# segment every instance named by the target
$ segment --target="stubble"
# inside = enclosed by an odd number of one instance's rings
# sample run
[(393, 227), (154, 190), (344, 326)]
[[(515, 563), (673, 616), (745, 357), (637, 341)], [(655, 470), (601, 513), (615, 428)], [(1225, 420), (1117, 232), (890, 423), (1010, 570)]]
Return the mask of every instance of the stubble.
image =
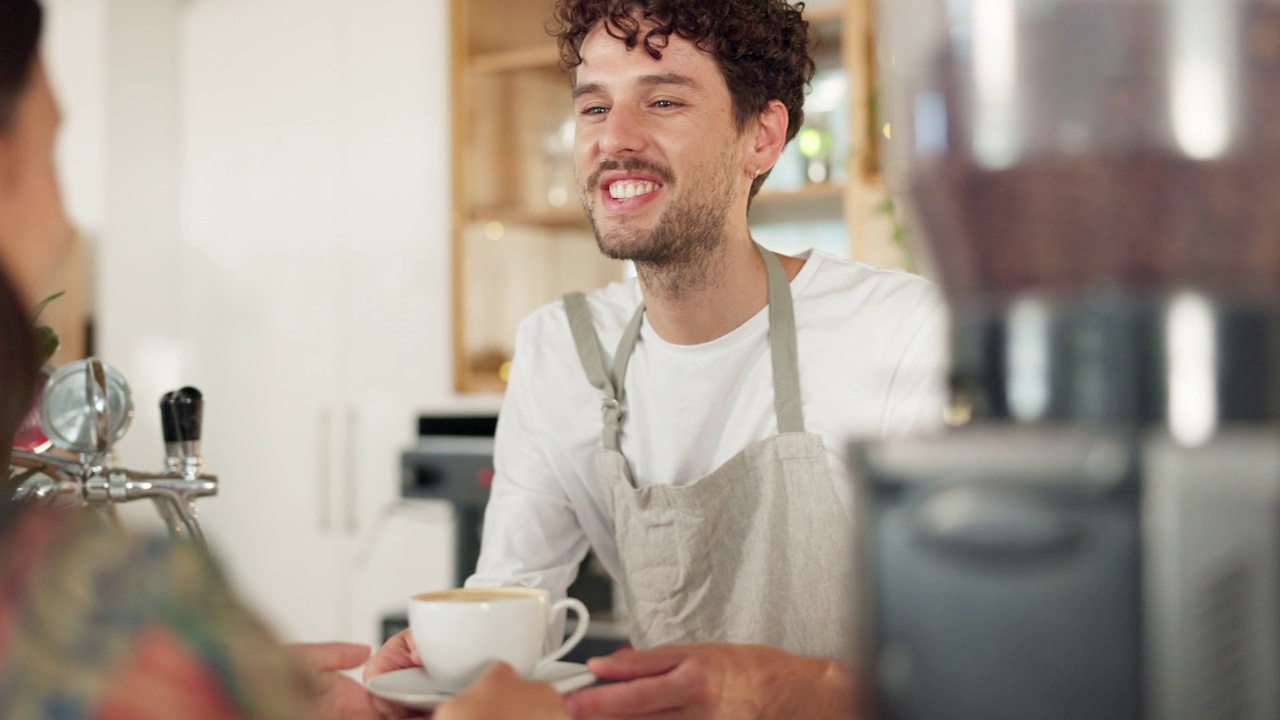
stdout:
[(706, 288), (715, 279), (711, 271), (724, 251), (726, 244), (726, 221), (733, 198), (733, 172), (727, 157), (706, 179), (689, 179), (677, 201), (665, 210), (654, 227), (647, 229), (629, 227), (624, 223), (606, 233), (602, 232), (593, 210), (592, 196), (604, 171), (648, 172), (662, 181), (666, 189), (673, 190), (678, 182), (670, 169), (640, 158), (629, 158), (621, 161), (606, 161), (599, 166), (579, 189), (583, 206), (591, 223), (600, 251), (608, 258), (633, 261), (640, 279), (648, 291), (659, 297), (677, 298), (687, 293)]

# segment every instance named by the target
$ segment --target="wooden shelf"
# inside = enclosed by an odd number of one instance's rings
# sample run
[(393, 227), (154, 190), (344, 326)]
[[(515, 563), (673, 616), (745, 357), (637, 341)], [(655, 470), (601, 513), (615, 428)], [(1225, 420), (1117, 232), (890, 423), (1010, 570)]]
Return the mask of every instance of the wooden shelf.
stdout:
[(793, 223), (801, 219), (841, 219), (843, 215), (843, 205), (845, 188), (841, 183), (827, 182), (807, 185), (800, 189), (791, 191), (762, 191), (754, 200), (748, 214), (748, 221), (752, 224), (766, 224), (788, 222)]
[(484, 393), (504, 393), (507, 386), (507, 382), (494, 375), (483, 374), (474, 372), (468, 372), (467, 376), (469, 379), (466, 390), (469, 392)]
[[(835, 219), (840, 218), (845, 189), (842, 184), (828, 182), (808, 185), (795, 191), (763, 191), (753, 200), (749, 221), (756, 223), (793, 222), (798, 218)], [(587, 231), (590, 225), (582, 209), (576, 204), (560, 208), (493, 207), (474, 210), (468, 221), (484, 223), (496, 221), (504, 224)]]
[(512, 225), (528, 225), (540, 227), (576, 230), (589, 230), (590, 225), (581, 206), (574, 204), (561, 208), (494, 207), (478, 209), (472, 212), (470, 218), (471, 222), (490, 222), (495, 221)]
[(846, 15), (846, 7), (842, 5), (813, 8), (805, 10), (803, 15), (806, 20), (813, 24), (843, 21)]
[(823, 198), (842, 198), (845, 188), (843, 184), (834, 182), (808, 184), (798, 190), (778, 191), (768, 191), (762, 190), (753, 201), (753, 207), (778, 204), (784, 204)]
[(554, 45), (547, 45), (513, 49), (508, 51), (495, 52), (474, 56), (469, 60), (468, 71), (472, 76), (486, 75), (523, 70), (557, 70), (560, 58), (558, 48)]

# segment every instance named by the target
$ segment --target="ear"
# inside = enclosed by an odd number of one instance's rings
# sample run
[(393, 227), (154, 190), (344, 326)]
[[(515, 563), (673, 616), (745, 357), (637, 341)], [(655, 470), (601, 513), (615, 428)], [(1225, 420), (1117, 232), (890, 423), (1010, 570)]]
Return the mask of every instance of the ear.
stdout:
[(763, 174), (773, 168), (785, 144), (789, 121), (787, 107), (780, 100), (771, 100), (766, 107), (756, 119), (751, 147), (747, 155), (745, 172), (749, 177), (754, 173)]

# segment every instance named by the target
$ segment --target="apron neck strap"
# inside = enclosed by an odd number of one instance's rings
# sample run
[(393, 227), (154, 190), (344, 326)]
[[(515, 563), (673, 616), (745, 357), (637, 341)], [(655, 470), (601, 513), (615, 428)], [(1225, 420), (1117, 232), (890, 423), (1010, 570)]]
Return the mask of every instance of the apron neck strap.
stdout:
[(585, 297), (581, 292), (573, 292), (562, 297), (579, 357), (591, 384), (603, 392), (602, 411), (604, 427), (603, 442), (607, 449), (620, 451), (620, 427), (623, 413), (624, 383), (627, 365), (637, 342), (644, 313), (644, 303), (639, 305), (623, 333), (614, 361), (612, 372), (606, 367)]
[[(624, 384), (627, 366), (639, 339), (645, 306), (642, 301), (622, 334), (614, 359), (613, 368), (606, 367), (585, 297), (581, 292), (565, 294), (562, 299), (579, 356), (590, 383), (604, 393), (602, 412), (604, 421), (603, 442), (606, 449), (620, 451), (620, 427), (623, 414)], [(788, 277), (776, 255), (757, 244), (766, 269), (769, 310), (768, 338), (770, 343), (776, 418), (779, 433), (804, 433), (804, 425), (799, 386), (798, 357), (793, 302)]]
[(769, 319), (768, 337), (770, 342), (775, 408), (779, 434), (804, 433), (804, 425), (799, 384), (798, 354), (793, 303), (789, 279), (777, 256), (757, 243), (756, 247), (763, 259), (766, 271), (768, 291)]

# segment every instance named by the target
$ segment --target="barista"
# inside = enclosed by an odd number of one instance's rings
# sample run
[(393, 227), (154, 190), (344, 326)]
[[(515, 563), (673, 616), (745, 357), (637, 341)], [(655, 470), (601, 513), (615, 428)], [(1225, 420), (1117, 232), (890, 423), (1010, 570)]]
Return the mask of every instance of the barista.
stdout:
[[(814, 251), (793, 258), (764, 250), (752, 242), (747, 207), (801, 123), (804, 90), (814, 71), (802, 11), (782, 0), (649, 0), (561, 0), (557, 8), (560, 49), (572, 83), (577, 122), (575, 160), (581, 200), (605, 256), (633, 261), (638, 278), (548, 305), (522, 321), (495, 445), (496, 476), (486, 516), (480, 562), (468, 586), (535, 585), (563, 596), (589, 546), (623, 587), (637, 650), (591, 661), (591, 670), (606, 680), (632, 681), (586, 690), (567, 700), (574, 715), (620, 717), (667, 712), (685, 717), (736, 717), (735, 708), (750, 707), (767, 717), (822, 717), (841, 712), (850, 693), (844, 658), (850, 611), (845, 580), (851, 509), (840, 449), (850, 437), (883, 437), (930, 427), (941, 420), (944, 310), (932, 284), (911, 275), (848, 262)], [(366, 667), (366, 676), (412, 665), (412, 640), (404, 632), (391, 640)]]

